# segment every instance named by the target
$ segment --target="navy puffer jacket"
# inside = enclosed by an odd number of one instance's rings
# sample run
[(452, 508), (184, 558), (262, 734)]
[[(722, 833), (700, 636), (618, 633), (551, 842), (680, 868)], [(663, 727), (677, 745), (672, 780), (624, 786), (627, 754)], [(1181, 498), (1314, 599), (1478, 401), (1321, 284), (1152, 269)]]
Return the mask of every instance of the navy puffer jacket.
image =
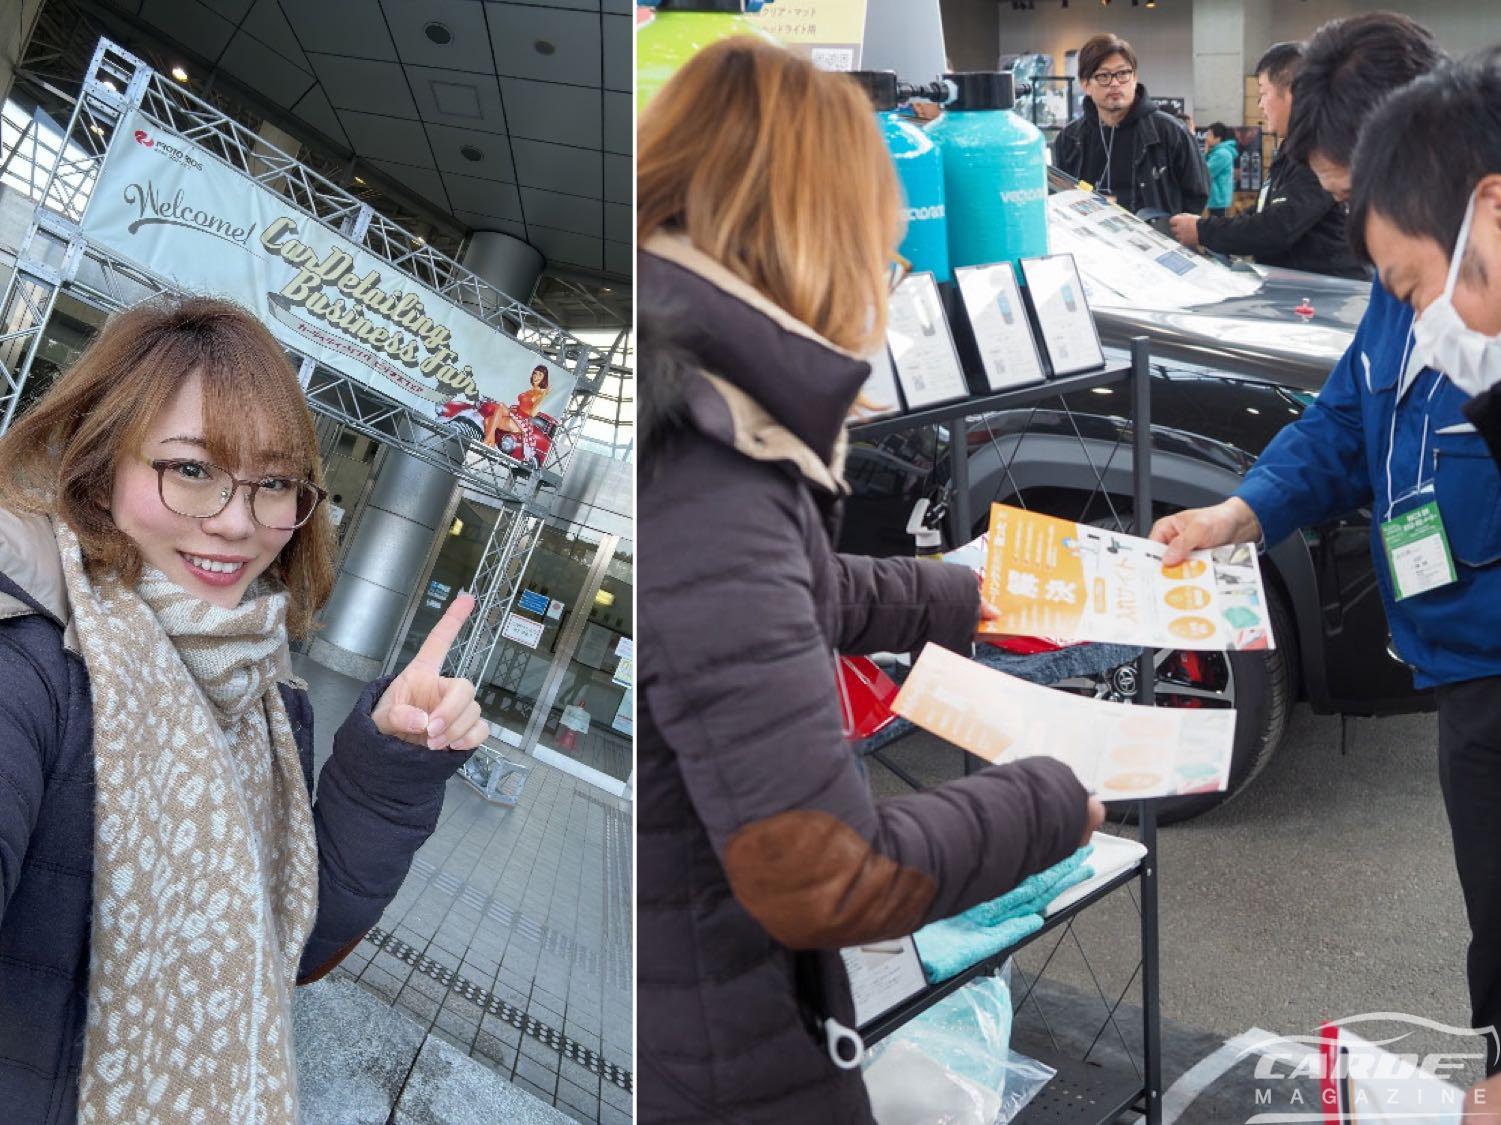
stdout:
[[(0, 870), (0, 1120), (42, 1125), (74, 1122), (86, 1016), (93, 871), (93, 722), (88, 674), (70, 631), (60, 578), (45, 553), (52, 541), (47, 522), (0, 511)], [(389, 679), (370, 683), (335, 737), (333, 753), (320, 774), (314, 813), (319, 859), (319, 910), (298, 971), (300, 984), (326, 973), (356, 945), (398, 891), (414, 854), (438, 824), (446, 782), (470, 755), (427, 750), (380, 734), (370, 715)], [(313, 711), (306, 691), (290, 682), (281, 685), (311, 796), (313, 789)]]

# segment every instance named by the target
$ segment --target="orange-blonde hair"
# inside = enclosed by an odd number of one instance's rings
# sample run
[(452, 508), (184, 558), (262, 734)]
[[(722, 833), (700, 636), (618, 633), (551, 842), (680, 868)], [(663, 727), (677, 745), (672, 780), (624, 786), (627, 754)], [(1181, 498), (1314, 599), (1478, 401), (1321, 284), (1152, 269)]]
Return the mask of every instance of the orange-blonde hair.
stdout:
[(638, 125), (637, 228), (640, 245), (660, 230), (681, 231), (698, 248), (828, 340), (849, 351), (864, 352), (884, 337), (888, 271), (902, 228), (900, 187), (866, 95), (846, 76), (822, 71), (780, 47), (746, 37), (717, 42), (694, 56), (646, 105)]
[[(323, 476), (317, 439), (305, 398), (285, 352), (260, 321), (238, 305), (217, 299), (168, 297), (142, 304), (113, 316), (76, 362), (0, 439), (0, 504), (12, 510), (61, 517), (76, 531), (89, 569), (134, 584), (140, 577), (142, 558), (134, 542), (115, 525), (110, 513), (116, 466), (139, 448), (154, 419), (190, 375), (202, 379), (205, 438), (211, 457), (232, 471), (253, 465), (261, 451), (250, 446), (273, 441), (282, 471), (298, 472), (321, 487)], [(321, 505), (308, 522), (296, 530), (269, 570), (289, 590), (288, 629), (293, 638), (305, 636), (333, 586), (334, 534), (325, 506)]]

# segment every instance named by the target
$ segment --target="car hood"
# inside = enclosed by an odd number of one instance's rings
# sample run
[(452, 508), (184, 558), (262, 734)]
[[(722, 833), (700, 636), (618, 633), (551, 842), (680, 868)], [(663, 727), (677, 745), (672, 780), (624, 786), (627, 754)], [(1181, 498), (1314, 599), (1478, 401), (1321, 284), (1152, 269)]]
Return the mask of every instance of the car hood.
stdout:
[(1207, 365), (1231, 374), (1289, 384), (1307, 390), (1317, 390), (1348, 347), (1369, 301), (1370, 283), (1277, 269), (1263, 269), (1264, 281), (1256, 293), (1186, 310), (1154, 310), (1101, 304), (1093, 307), (1104, 343), (1125, 347), (1133, 336), (1146, 335), (1150, 340), (1154, 359)]

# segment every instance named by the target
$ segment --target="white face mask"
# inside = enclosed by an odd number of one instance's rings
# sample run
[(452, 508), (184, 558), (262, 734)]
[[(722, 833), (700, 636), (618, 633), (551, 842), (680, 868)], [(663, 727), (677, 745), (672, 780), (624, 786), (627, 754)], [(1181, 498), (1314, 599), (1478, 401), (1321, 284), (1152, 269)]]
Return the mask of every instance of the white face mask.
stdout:
[(1472, 195), (1453, 251), (1445, 288), (1442, 295), (1425, 308), (1414, 323), (1413, 370), (1427, 365), (1443, 373), (1459, 388), (1473, 397), (1501, 381), (1501, 336), (1488, 336), (1468, 326), (1454, 305), (1452, 300), (1476, 205), (1476, 197)]

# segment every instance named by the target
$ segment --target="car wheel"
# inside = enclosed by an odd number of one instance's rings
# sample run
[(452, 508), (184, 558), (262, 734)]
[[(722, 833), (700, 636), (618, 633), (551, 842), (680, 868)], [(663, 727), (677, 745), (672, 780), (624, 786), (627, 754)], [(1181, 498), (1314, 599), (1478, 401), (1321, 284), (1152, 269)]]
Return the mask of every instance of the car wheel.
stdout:
[[(1264, 572), (1270, 622), (1277, 647), (1266, 653), (1156, 650), (1154, 656), (1156, 706), (1187, 708), (1234, 708), (1237, 714), (1231, 770), (1227, 790), (1221, 793), (1156, 801), (1159, 825), (1186, 821), (1221, 806), (1243, 791), (1269, 763), (1283, 739), (1298, 688), (1297, 634), (1284, 597)], [(1074, 678), (1051, 685), (1058, 689), (1112, 701), (1134, 700), (1139, 678), (1135, 663), (1115, 667), (1102, 675)], [(1114, 518), (1088, 520), (1093, 526), (1129, 528), (1133, 519), (1129, 509)], [(1111, 818), (1135, 820), (1135, 803), (1109, 806)]]

